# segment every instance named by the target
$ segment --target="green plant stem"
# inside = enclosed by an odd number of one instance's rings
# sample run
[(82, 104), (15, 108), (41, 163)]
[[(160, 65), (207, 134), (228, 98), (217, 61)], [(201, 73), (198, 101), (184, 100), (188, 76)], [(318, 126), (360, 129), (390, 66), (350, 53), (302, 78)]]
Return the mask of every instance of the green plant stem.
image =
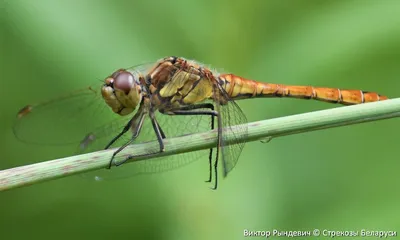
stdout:
[[(316, 130), (384, 119), (392, 118), (400, 116), (400, 98), (385, 101), (342, 107), (326, 110), (307, 113), (261, 121), (253, 122), (248, 124), (248, 135), (246, 140), (247, 142), (277, 137)], [(11, 189), (36, 183), (80, 173), (105, 168), (108, 164), (111, 157), (115, 149), (110, 149), (91, 153), (63, 158), (4, 170), (0, 171), (0, 191)], [(134, 157), (128, 164), (137, 161), (144, 160), (149, 161), (153, 158), (210, 148), (216, 145), (217, 137), (215, 130), (202, 133), (198, 133), (193, 135), (165, 139), (165, 152), (148, 156)], [(144, 154), (151, 149), (157, 149), (159, 144), (155, 141), (150, 143), (133, 144), (127, 147), (124, 153), (129, 153), (137, 155)], [(115, 158), (117, 161), (125, 158), (128, 154), (122, 154)]]

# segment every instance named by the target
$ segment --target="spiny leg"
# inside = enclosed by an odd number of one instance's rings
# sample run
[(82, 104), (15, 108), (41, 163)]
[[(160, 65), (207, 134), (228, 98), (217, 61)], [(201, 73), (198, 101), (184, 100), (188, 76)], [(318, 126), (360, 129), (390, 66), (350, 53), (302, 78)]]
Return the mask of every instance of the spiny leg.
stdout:
[[(213, 148), (210, 148), (209, 155), (209, 179), (205, 182), (211, 182), (212, 180), (212, 160)], [(214, 130), (214, 115), (211, 115), (211, 130)], [(211, 109), (214, 110), (214, 108)]]
[(217, 118), (218, 124), (217, 145), (216, 158), (214, 166), (215, 180), (215, 184), (213, 190), (215, 190), (217, 189), (218, 177), (217, 178), (218, 174), (217, 168), (218, 166), (219, 154), (222, 143), (222, 127), (221, 129), (222, 124), (222, 120), (219, 114), (218, 114)]
[[(142, 114), (141, 113), (139, 121), (135, 128), (134, 132), (130, 140), (123, 145), (114, 152), (109, 163), (108, 169), (110, 169), (114, 160), (115, 156), (121, 151), (129, 145), (138, 137), (141, 130), (142, 129), (144, 120), (146, 115)], [(115, 163), (115, 166), (119, 166), (123, 164), (126, 160), (124, 160), (119, 163)], [(124, 129), (125, 131), (125, 128)]]
[(125, 126), (120, 133), (113, 138), (106, 146), (104, 149), (107, 149), (116, 141), (130, 129), (132, 122), (134, 118), (132, 118)]
[(156, 119), (157, 118), (154, 118), (155, 122), (157, 125), (159, 130), (163, 140), (164, 138), (165, 140), (166, 136), (164, 132), (159, 124)]
[[(199, 104), (191, 106), (184, 107), (179, 109), (180, 110), (174, 110), (170, 111), (171, 114), (178, 115), (210, 115), (211, 117), (211, 128), (214, 129), (215, 121), (214, 122), (214, 117), (218, 117), (219, 116), (218, 112), (214, 111), (214, 108), (213, 104), (209, 103), (204, 103), (206, 104)], [(212, 178), (212, 156), (213, 148), (210, 148), (209, 161), (209, 178), (210, 179), (205, 182), (211, 182)], [(217, 171), (218, 155), (219, 151), (217, 147), (217, 154), (214, 169), (216, 180), (215, 185), (213, 189), (217, 189)], [(201, 108), (208, 108), (212, 110), (195, 110)], [(218, 135), (219, 136), (221, 135), (219, 130)]]
[[(199, 109), (203, 108), (210, 109), (213, 111), (214, 111), (214, 105), (210, 103), (201, 103), (203, 104), (198, 104), (189, 106), (185, 106), (179, 109), (180, 110), (188, 110), (188, 111), (192, 110)], [(204, 182), (211, 182), (212, 180), (212, 160), (213, 148), (210, 148), (209, 157), (209, 178)], [(215, 123), (214, 122), (214, 115), (210, 115), (211, 117), (211, 130), (215, 129), (214, 128)], [(178, 115), (180, 114), (175, 114)], [(207, 115), (209, 115), (208, 113)]]
[[(191, 110), (205, 108), (211, 109), (212, 112), (214, 109), (214, 105), (210, 103), (204, 103), (202, 104), (193, 105), (189, 106), (185, 106), (179, 109), (180, 110)], [(212, 158), (213, 148), (210, 148), (209, 157), (209, 178), (204, 182), (211, 182), (212, 180)], [(211, 117), (211, 130), (215, 129), (214, 128), (214, 115), (210, 115)], [(178, 115), (180, 114), (175, 114)]]
[[(212, 110), (213, 112), (214, 110), (214, 105), (210, 103), (203, 103), (205, 104), (201, 104), (193, 105), (189, 107), (183, 107), (183, 111), (185, 109), (190, 110), (203, 108), (207, 108)], [(209, 178), (204, 182), (211, 182), (212, 180), (212, 160), (213, 148), (210, 148), (209, 157)], [(211, 117), (211, 130), (214, 130), (214, 119), (215, 115), (210, 115)], [(181, 109), (182, 111), (182, 108)]]
[(157, 139), (159, 143), (160, 148), (160, 152), (162, 152), (164, 151), (164, 147), (163, 138), (165, 138), (165, 137), (164, 133), (159, 126), (159, 125), (155, 117), (154, 111), (150, 111), (149, 115), (151, 120), (152, 125), (156, 135)]
[[(158, 152), (163, 152), (164, 150), (164, 146), (163, 139), (165, 138), (165, 134), (164, 133), (157, 122), (153, 111), (150, 111), (149, 115), (150, 117), (153, 128), (156, 134), (156, 136), (160, 146), (160, 151)], [(123, 160), (115, 164), (117, 166), (119, 166), (123, 164), (127, 161), (135, 157), (142, 156), (149, 156), (154, 154), (154, 153), (152, 154), (135, 155), (131, 155), (127, 157)], [(139, 132), (138, 132), (135, 137), (136, 138), (139, 134)], [(134, 140), (132, 139), (133, 140), (129, 142), (131, 142)], [(126, 144), (129, 145), (129, 144), (130, 143)]]

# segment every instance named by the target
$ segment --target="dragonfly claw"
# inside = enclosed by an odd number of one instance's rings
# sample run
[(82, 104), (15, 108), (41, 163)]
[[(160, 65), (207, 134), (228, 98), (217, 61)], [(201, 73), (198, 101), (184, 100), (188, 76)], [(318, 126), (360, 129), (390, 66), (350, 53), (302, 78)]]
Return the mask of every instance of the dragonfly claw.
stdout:
[(109, 162), (108, 167), (107, 165), (106, 169), (111, 169), (111, 167), (113, 164), (116, 165), (114, 162), (114, 155)]
[(111, 169), (111, 168), (113, 161), (112, 159), (109, 163), (109, 165), (105, 168), (107, 169)]

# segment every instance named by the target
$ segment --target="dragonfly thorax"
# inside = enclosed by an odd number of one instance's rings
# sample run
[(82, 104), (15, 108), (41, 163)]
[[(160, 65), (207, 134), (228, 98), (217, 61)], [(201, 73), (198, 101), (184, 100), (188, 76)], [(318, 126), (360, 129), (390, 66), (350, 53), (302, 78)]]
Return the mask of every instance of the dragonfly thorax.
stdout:
[(108, 106), (116, 113), (123, 116), (132, 113), (140, 102), (142, 97), (142, 93), (141, 88), (139, 81), (138, 76), (134, 76), (132, 73), (123, 69), (115, 71), (112, 75), (105, 79), (105, 84), (103, 85), (101, 90), (103, 98)]

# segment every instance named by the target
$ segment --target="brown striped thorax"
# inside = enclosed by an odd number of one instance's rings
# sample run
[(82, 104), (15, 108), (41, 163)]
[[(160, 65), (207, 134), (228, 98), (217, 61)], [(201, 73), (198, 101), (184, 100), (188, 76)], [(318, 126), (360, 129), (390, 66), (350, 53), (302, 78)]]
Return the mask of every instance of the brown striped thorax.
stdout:
[(162, 104), (166, 107), (178, 107), (198, 103), (203, 101), (212, 97), (213, 93), (213, 84), (214, 76), (212, 72), (193, 61), (186, 60), (182, 58), (169, 57), (162, 60), (152, 68), (149, 72), (147, 79), (149, 79), (149, 87), (150, 93), (154, 96), (152, 100), (154, 105)]

